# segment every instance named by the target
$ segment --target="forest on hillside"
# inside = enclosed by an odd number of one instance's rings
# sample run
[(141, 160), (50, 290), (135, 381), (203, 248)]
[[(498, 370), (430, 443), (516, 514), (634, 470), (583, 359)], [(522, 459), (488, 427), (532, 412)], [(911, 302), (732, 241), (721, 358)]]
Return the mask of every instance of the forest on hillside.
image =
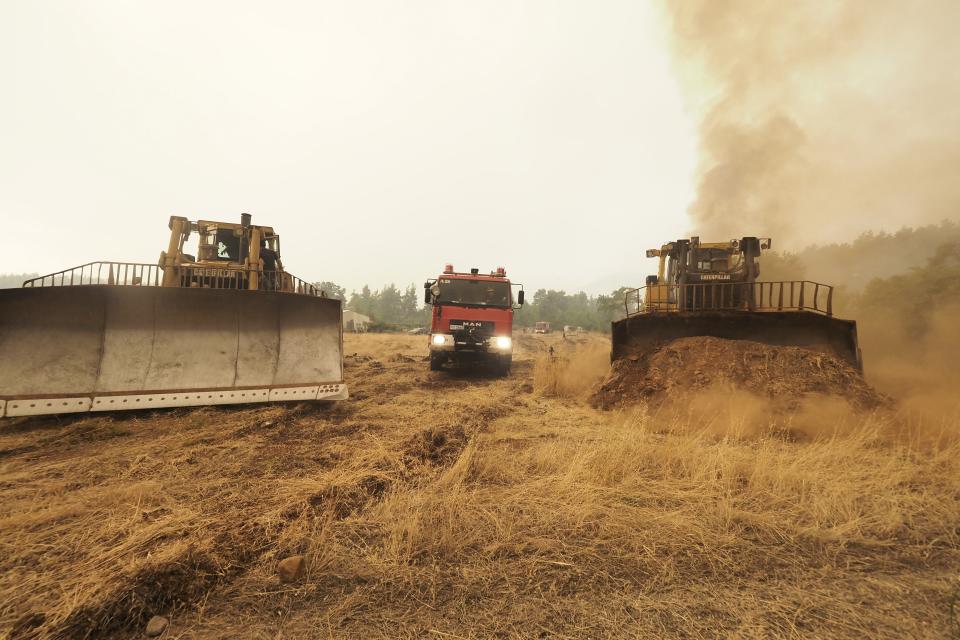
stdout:
[(892, 233), (882, 232), (865, 232), (851, 242), (813, 245), (794, 253), (772, 252), (763, 256), (761, 262), (762, 280), (794, 280), (805, 279), (832, 285), (854, 294), (862, 293), (871, 281), (895, 276), (924, 265), (945, 245), (960, 243), (960, 222), (944, 221), (939, 224), (926, 225), (913, 228), (904, 228)]

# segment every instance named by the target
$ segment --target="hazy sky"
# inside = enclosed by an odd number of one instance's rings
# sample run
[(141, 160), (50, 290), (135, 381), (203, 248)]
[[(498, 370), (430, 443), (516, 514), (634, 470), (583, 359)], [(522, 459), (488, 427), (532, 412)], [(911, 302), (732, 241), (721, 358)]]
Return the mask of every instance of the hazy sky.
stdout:
[(546, 287), (602, 293), (622, 284), (640, 285), (653, 267), (644, 250), (687, 234), (775, 235), (775, 247), (797, 249), (807, 243), (849, 239), (861, 232), (960, 217), (960, 52), (958, 0), (829, 0), (783, 3), (766, 0), (473, 0), (216, 1), (0, 0), (0, 219), (6, 223), (0, 272), (48, 272), (99, 259), (155, 262), (166, 244), (168, 216), (236, 220), (244, 210), (281, 233), (284, 262), (293, 273), (309, 280), (332, 280), (346, 286), (420, 283), (451, 261), (458, 269), (504, 267), (530, 291)]
[(422, 282), (449, 261), (459, 268), (504, 266), (530, 290), (541, 287), (604, 290), (625, 279), (638, 284), (649, 269), (642, 251), (687, 231), (686, 209), (693, 197), (697, 124), (687, 116), (671, 69), (666, 33), (656, 8), (639, 1), (448, 1), (239, 2), (19, 1), (0, 2), (0, 216), (8, 226), (0, 272), (51, 271), (98, 259), (155, 262), (167, 241), (167, 216), (235, 220), (243, 210), (281, 233), (284, 262), (293, 273), (311, 280), (334, 280), (350, 288)]

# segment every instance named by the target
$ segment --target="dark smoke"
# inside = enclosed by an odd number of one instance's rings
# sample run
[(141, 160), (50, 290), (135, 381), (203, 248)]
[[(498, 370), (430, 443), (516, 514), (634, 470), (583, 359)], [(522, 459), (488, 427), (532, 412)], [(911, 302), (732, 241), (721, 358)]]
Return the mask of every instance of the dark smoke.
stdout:
[(671, 24), (677, 64), (690, 104), (700, 117), (701, 155), (697, 196), (689, 211), (695, 232), (706, 238), (770, 234), (780, 247), (797, 249), (809, 243), (851, 238), (866, 229), (891, 228), (960, 217), (960, 40), (954, 32), (960, 21), (960, 3), (956, 0), (925, 0), (909, 3), (896, 0), (778, 2), (767, 0), (664, 0), (662, 5)]

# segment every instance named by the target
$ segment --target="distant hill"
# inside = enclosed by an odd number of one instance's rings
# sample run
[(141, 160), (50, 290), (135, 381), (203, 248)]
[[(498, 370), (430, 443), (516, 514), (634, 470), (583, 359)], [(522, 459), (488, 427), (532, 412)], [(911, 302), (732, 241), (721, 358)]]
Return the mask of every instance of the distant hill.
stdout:
[(0, 288), (18, 288), (22, 286), (23, 281), (40, 275), (36, 273), (25, 273), (23, 274), (0, 274)]

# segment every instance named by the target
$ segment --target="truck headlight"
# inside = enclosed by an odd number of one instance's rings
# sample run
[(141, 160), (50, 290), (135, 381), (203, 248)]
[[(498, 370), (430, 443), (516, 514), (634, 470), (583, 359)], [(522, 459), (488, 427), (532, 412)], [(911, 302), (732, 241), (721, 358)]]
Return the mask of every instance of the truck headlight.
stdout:
[(499, 336), (495, 338), (495, 344), (498, 349), (505, 350), (510, 349), (512, 345), (512, 341), (511, 337), (507, 336)]
[(436, 334), (432, 336), (432, 341), (434, 345), (444, 345), (446, 338), (446, 336), (442, 334)]

